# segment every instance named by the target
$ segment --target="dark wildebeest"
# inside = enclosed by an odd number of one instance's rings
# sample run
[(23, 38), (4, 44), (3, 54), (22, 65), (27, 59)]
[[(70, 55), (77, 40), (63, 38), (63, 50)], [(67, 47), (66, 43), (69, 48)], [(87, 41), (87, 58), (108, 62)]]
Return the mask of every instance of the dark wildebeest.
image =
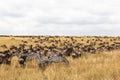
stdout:
[(73, 59), (78, 58), (81, 56), (81, 52), (77, 52), (79, 53), (73, 53), (72, 56)]
[(65, 56), (70, 56), (73, 51), (73, 48), (68, 48), (65, 52), (65, 54), (64, 52)]
[(11, 53), (10, 55), (9, 50), (7, 50), (3, 52), (0, 52), (0, 64), (10, 64), (11, 63), (10, 59), (11, 57)]

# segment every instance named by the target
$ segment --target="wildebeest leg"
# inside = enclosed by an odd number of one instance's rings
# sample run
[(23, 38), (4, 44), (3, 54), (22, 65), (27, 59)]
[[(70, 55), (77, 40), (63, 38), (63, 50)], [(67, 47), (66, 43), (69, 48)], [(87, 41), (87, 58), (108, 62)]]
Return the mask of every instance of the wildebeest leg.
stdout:
[(49, 60), (48, 62), (48, 66), (49, 65), (53, 62)]
[(43, 68), (44, 66), (44, 64), (43, 63), (39, 63), (39, 68)]
[(23, 68), (25, 68), (26, 64), (24, 63), (19, 65)]
[(3, 59), (3, 63), (6, 64), (10, 65), (11, 61), (10, 61), (7, 59)]
[(6, 64), (10, 65), (11, 63), (12, 62), (8, 60), (7, 59)]
[(69, 62), (64, 56), (63, 58), (63, 62), (65, 62), (68, 66)]
[(3, 62), (3, 59), (0, 57), (0, 64), (4, 63)]
[(25, 68), (25, 63), (24, 59), (19, 59), (19, 63), (21, 67)]
[(21, 64), (19, 65), (23, 68), (25, 68), (26, 64)]
[(45, 69), (45, 67), (44, 63), (39, 63), (39, 68), (44, 69)]

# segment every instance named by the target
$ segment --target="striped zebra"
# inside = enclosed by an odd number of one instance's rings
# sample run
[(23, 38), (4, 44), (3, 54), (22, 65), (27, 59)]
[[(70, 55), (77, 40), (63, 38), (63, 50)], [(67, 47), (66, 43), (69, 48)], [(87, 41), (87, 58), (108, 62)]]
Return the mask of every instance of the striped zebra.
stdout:
[(35, 55), (38, 61), (38, 64), (39, 68), (45, 69), (43, 68), (45, 68), (45, 64), (50, 62), (48, 58), (40, 55), (39, 53), (34, 53), (34, 57)]
[(48, 58), (50, 63), (53, 62), (57, 63), (62, 62), (66, 62), (64, 63), (69, 64), (69, 61), (60, 53), (51, 53)]

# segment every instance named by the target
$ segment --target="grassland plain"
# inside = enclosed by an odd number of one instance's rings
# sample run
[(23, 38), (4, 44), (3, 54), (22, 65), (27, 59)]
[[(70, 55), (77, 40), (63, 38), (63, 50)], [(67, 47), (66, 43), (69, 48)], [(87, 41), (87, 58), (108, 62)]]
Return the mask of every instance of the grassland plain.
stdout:
[[(53, 63), (50, 65), (48, 65), (44, 71), (38, 68), (36, 61), (37, 60), (35, 60), (28, 62), (27, 63), (25, 68), (20, 67), (17, 61), (17, 58), (15, 57), (12, 58), (12, 62), (11, 65), (3, 65), (5, 64), (0, 65), (0, 80), (120, 80), (120, 51), (118, 50), (113, 51), (105, 52), (93, 54), (87, 53), (83, 53), (81, 57), (77, 59), (72, 59), (71, 57), (67, 57), (67, 58), (70, 62), (70, 64), (68, 65), (63, 64), (65, 63)], [(4, 37), (0, 38), (0, 45), (6, 44), (9, 48), (10, 45), (17, 45), (21, 43), (21, 40), (23, 40), (23, 38), (17, 38), (13, 39), (13, 37), (8, 38)], [(30, 41), (29, 38), (24, 38), (24, 40)], [(32, 42), (28, 44), (35, 44)], [(0, 48), (0, 50), (5, 50), (2, 48)], [(63, 39), (65, 38), (61, 38), (61, 40)], [(45, 44), (47, 44), (46, 42)]]

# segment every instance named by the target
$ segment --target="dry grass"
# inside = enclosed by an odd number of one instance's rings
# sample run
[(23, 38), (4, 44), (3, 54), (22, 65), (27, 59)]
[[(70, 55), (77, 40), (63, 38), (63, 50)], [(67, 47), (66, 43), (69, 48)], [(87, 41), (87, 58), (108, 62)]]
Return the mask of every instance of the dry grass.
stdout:
[(72, 58), (68, 58), (70, 62), (70, 65), (68, 66), (63, 63), (54, 64), (54, 63), (46, 67), (46, 70), (43, 71), (37, 67), (37, 63), (36, 65), (35, 61), (31, 62), (28, 62), (26, 67), (24, 68), (22, 68), (17, 65), (9, 65), (11, 66), (5, 65), (1, 65), (0, 68), (0, 80), (120, 80), (120, 52), (118, 51), (115, 51), (111, 52), (107, 52), (99, 54), (84, 54), (81, 58), (74, 60)]
[[(73, 59), (69, 57), (68, 59), (70, 62), (70, 64), (68, 66), (63, 63), (58, 63), (56, 64), (54, 63), (46, 67), (46, 68), (44, 71), (38, 68), (37, 64), (34, 60), (30, 62), (28, 62), (25, 68), (21, 68), (17, 62), (17, 58), (15, 56), (12, 60), (12, 64), (10, 65), (0, 65), (0, 80), (120, 80), (120, 51), (113, 51), (109, 52), (106, 52), (98, 54), (93, 54), (85, 53), (81, 55), (83, 56), (78, 59), (73, 60)], [(0, 45), (8, 44), (6, 45), (9, 47), (12, 45), (16, 45), (16, 46), (20, 44), (21, 42), (21, 40), (26, 40), (30, 43), (28, 44), (34, 44), (33, 41), (34, 41), (33, 39), (25, 38), (19, 38), (11, 39), (15, 37), (12, 37), (8, 38), (2, 37), (0, 37)], [(84, 42), (82, 42), (81, 41), (81, 39), (76, 38), (77, 41), (81, 43), (84, 43), (88, 38), (81, 38), (84, 39)], [(60, 38), (55, 38), (56, 40), (59, 39), (63, 40), (67, 40), (66, 38), (62, 37)], [(104, 39), (102, 40), (109, 41), (109, 39), (108, 39)], [(50, 43), (43, 43), (47, 45), (49, 44), (50, 46)], [(2, 48), (0, 48), (0, 50), (5, 50)], [(94, 38), (90, 38), (89, 40), (92, 39)], [(32, 42), (29, 41), (32, 40)], [(77, 44), (76, 42), (75, 44)]]

